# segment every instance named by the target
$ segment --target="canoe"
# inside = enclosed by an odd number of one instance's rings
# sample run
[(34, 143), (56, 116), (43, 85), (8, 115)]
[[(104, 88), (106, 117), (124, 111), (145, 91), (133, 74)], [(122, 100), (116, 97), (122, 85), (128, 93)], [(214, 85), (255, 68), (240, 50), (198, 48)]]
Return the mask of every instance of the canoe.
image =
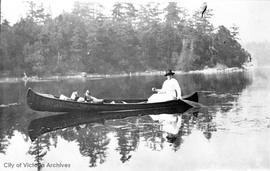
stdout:
[[(30, 108), (37, 111), (61, 112), (88, 112), (111, 111), (135, 110), (146, 109), (150, 109), (167, 107), (174, 108), (179, 108), (183, 111), (193, 107), (192, 105), (188, 103), (189, 101), (198, 102), (198, 96), (197, 92), (193, 93), (193, 94), (183, 98), (183, 100), (175, 100), (163, 102), (153, 103), (146, 103), (148, 99), (104, 99), (104, 103), (99, 103), (79, 102), (68, 100), (62, 100), (55, 96), (48, 94), (44, 94), (36, 92), (35, 93), (30, 87), (27, 92), (27, 103)], [(113, 101), (115, 103), (110, 103)]]

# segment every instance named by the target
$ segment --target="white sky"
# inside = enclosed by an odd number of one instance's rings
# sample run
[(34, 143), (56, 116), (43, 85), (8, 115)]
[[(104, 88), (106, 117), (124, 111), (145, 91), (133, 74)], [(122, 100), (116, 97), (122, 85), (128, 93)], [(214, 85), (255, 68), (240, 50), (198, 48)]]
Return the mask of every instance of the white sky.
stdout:
[[(195, 10), (199, 9), (203, 2), (207, 2), (209, 8), (213, 9), (214, 15), (212, 21), (215, 26), (224, 25), (227, 27), (231, 27), (234, 23), (239, 27), (241, 42), (244, 43), (252, 41), (261, 42), (266, 41), (270, 41), (270, 24), (269, 20), (270, 12), (270, 0), (178, 0), (178, 5), (187, 8), (191, 15)], [(25, 16), (27, 9), (26, 0), (2, 0), (2, 16), (6, 19), (12, 23), (14, 23), (19, 20), (20, 17)], [(73, 4), (75, 0), (35, 0), (35, 2), (42, 2), (45, 7), (49, 7), (52, 15), (56, 16), (64, 11), (71, 11)], [(111, 7), (114, 2), (119, 2), (116, 0), (102, 0), (98, 1), (94, 0), (78, 0), (85, 2), (98, 2), (103, 5), (109, 10), (111, 10)], [(148, 1), (138, 0), (134, 1), (130, 0), (126, 0), (125, 2), (132, 2), (135, 4), (142, 4)], [(159, 2), (162, 4), (166, 4), (170, 0), (152, 0), (152, 2)]]

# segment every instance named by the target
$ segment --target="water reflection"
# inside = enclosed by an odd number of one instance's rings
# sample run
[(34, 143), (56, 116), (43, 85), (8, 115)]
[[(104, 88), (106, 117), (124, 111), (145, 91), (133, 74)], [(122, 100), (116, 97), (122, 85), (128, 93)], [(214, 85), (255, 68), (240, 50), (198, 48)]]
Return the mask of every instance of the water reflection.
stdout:
[[(183, 114), (177, 113), (173, 110), (169, 108), (165, 109), (149, 110), (144, 110), (128, 112), (118, 112), (102, 114), (76, 113), (78, 114), (70, 113), (44, 117), (32, 120), (28, 129), (29, 135), (33, 141), (28, 153), (35, 156), (35, 161), (38, 166), (42, 164), (43, 158), (50, 149), (51, 146), (57, 146), (57, 142), (60, 137), (69, 142), (76, 142), (79, 147), (80, 154), (85, 157), (89, 157), (89, 167), (94, 167), (105, 162), (108, 154), (108, 146), (111, 140), (108, 135), (113, 132), (117, 142), (115, 150), (121, 155), (120, 159), (122, 163), (124, 163), (132, 159), (132, 152), (135, 152), (141, 141), (145, 141), (150, 149), (157, 151), (161, 151), (166, 143), (170, 143), (173, 150), (177, 152), (184, 141), (182, 137), (190, 135), (192, 131), (195, 127), (203, 132), (206, 138), (210, 139), (215, 126), (212, 122), (212, 118), (208, 115), (206, 115), (199, 110), (203, 109), (191, 109)], [(173, 126), (177, 130), (173, 132), (170, 132), (163, 127)], [(169, 121), (169, 118), (176, 118), (178, 119)], [(157, 119), (158, 117), (163, 119)]]
[[(19, 135), (13, 132), (17, 132), (22, 136), (27, 148), (28, 153), (25, 157), (28, 155), (33, 156), (33, 162), (37, 164), (38, 170), (42, 169), (43, 164), (47, 161), (46, 157), (55, 149), (59, 148), (59, 141), (64, 139), (64, 143), (76, 143), (79, 149), (65, 149), (73, 151), (77, 150), (82, 157), (87, 157), (89, 167), (95, 167), (101, 164), (103, 165), (109, 160), (112, 150), (116, 152), (119, 156), (118, 161), (124, 164), (136, 159), (134, 157), (139, 150), (144, 145), (152, 151), (163, 153), (168, 147), (173, 151), (178, 152), (184, 149), (183, 144), (187, 143), (186, 138), (191, 136), (194, 131), (199, 131), (205, 140), (212, 141), (214, 136), (224, 129), (228, 129), (228, 125), (224, 124), (224, 118), (230, 118), (231, 114), (237, 110), (241, 110), (239, 103), (243, 101), (247, 95), (247, 87), (250, 87), (253, 78), (249, 73), (242, 72), (238, 73), (219, 75), (177, 75), (176, 77), (179, 81), (184, 94), (189, 94), (195, 91), (199, 91), (200, 103), (209, 107), (194, 111), (188, 111), (183, 114), (175, 112), (162, 111), (143, 113), (127, 113), (104, 115), (103, 117), (83, 114), (75, 114), (59, 115), (37, 112), (30, 110), (25, 103), (25, 95), (27, 87), (20, 83), (7, 84), (1, 83), (0, 86), (3, 91), (0, 91), (0, 104), (4, 104), (19, 103), (15, 106), (5, 107), (0, 107), (0, 153), (5, 159), (13, 143), (12, 138)], [(44, 82), (40, 83), (28, 82), (27, 85), (37, 91), (44, 93), (49, 93), (57, 95), (62, 94), (69, 94), (75, 90), (79, 90), (83, 92), (87, 89), (91, 89), (97, 97), (104, 98), (148, 98), (151, 94), (151, 87), (155, 86), (158, 87), (162, 84), (164, 78), (159, 76), (151, 77), (138, 77), (114, 78), (98, 80), (72, 80)], [(161, 112), (168, 115), (163, 120), (150, 117), (153, 115), (158, 117)], [(174, 129), (168, 128), (170, 125)]]
[(57, 142), (55, 141), (52, 142), (55, 144), (51, 144), (51, 142), (48, 136), (49, 135), (42, 137), (41, 137), (37, 139), (37, 140), (32, 143), (29, 149), (28, 154), (34, 156), (34, 163), (37, 170), (40, 170), (45, 166), (44, 161), (44, 157), (50, 149), (50, 146), (56, 146)]

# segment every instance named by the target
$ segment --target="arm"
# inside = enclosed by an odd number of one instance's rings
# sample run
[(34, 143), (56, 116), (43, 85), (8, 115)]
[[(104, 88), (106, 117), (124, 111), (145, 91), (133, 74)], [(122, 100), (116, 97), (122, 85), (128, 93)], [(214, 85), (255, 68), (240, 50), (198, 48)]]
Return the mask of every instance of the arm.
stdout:
[(161, 89), (153, 88), (152, 87), (152, 91), (155, 92), (162, 94), (162, 93), (166, 93), (167, 92)]
[(152, 91), (155, 92), (159, 93), (160, 94), (166, 93), (166, 88), (163, 88), (167, 86), (165, 86), (166, 82), (167, 81), (164, 81), (161, 89), (158, 89), (154, 87), (153, 89), (152, 87)]

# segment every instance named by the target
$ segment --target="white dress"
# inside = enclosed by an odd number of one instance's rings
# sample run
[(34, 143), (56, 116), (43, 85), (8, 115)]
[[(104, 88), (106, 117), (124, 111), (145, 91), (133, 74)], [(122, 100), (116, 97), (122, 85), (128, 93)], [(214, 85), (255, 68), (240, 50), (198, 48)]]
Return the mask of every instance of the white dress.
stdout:
[(172, 100), (179, 99), (181, 99), (181, 89), (177, 80), (173, 78), (172, 78), (168, 80), (165, 80), (162, 87), (161, 92), (154, 94), (153, 95), (149, 97), (148, 101), (149, 103), (160, 102)]

